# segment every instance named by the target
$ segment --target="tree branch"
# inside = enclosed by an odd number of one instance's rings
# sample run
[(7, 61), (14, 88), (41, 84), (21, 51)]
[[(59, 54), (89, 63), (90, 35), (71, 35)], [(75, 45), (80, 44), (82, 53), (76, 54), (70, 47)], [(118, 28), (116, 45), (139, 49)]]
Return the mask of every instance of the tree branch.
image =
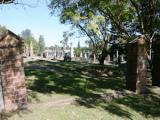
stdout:
[(143, 35), (145, 33), (144, 28), (144, 26), (142, 18), (140, 14), (140, 12), (137, 5), (136, 4), (133, 0), (130, 0), (131, 4), (132, 4), (136, 11), (138, 16), (138, 20), (141, 26), (140, 30)]
[(79, 24), (78, 25), (78, 26), (81, 30), (82, 31), (89, 37), (93, 44), (93, 47), (95, 47), (95, 44), (93, 39), (92, 38), (84, 28)]

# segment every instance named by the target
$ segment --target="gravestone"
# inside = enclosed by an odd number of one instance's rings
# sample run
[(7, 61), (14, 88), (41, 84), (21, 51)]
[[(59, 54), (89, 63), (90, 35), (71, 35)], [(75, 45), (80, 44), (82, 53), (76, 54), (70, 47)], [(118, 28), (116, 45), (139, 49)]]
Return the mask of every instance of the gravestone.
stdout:
[(155, 86), (159, 86), (160, 88), (160, 35), (156, 35), (154, 40), (155, 40), (157, 41), (153, 41), (153, 47), (152, 45), (153, 51), (152, 57), (153, 55), (152, 60), (152, 85)]
[(111, 62), (111, 58), (109, 53), (107, 56), (107, 62), (110, 63)]
[(136, 91), (137, 94), (145, 93), (146, 91), (146, 77), (147, 73), (146, 60), (147, 62), (146, 55), (146, 45), (145, 38), (143, 35), (138, 38), (132, 41), (127, 44), (127, 72), (126, 81), (126, 85), (129, 90)]
[(74, 49), (71, 45), (71, 58), (74, 58)]
[(26, 90), (25, 81), (23, 59), (23, 51), (24, 53), (23, 46), (24, 44), (22, 39), (18, 36), (16, 35), (12, 32), (8, 30), (7, 30), (2, 34), (0, 36), (0, 83), (1, 81), (0, 87), (1, 95), (0, 93), (0, 98), (1, 110), (3, 109), (9, 111), (13, 111), (19, 109), (25, 108), (27, 104)]

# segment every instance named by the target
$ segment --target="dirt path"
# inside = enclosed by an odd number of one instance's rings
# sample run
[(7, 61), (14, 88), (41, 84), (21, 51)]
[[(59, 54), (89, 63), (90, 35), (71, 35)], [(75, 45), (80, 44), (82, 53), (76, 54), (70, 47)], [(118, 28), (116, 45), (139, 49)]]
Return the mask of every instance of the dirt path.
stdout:
[(28, 105), (28, 109), (31, 110), (38, 108), (42, 109), (41, 108), (43, 109), (43, 107), (62, 107), (66, 105), (70, 105), (75, 103), (76, 99), (77, 98), (66, 98), (68, 99), (64, 99), (55, 101), (44, 102), (36, 103), (32, 103)]

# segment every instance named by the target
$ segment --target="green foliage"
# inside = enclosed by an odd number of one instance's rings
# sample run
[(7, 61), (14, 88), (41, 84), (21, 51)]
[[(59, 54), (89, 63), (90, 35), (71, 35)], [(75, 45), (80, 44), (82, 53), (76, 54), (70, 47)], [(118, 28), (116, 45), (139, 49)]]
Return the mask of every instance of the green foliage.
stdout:
[(37, 40), (33, 39), (32, 41), (33, 47), (33, 51), (36, 55), (38, 53), (39, 47)]
[(78, 41), (77, 49), (76, 47), (74, 51), (76, 56), (79, 57), (80, 57), (81, 52), (80, 41)]
[[(137, 34), (141, 34), (145, 35), (148, 39), (151, 39), (154, 33), (159, 34), (160, 34), (160, 16), (159, 18), (160, 10), (160, 1), (158, 0), (147, 0), (149, 1), (143, 0), (78, 0), (74, 1), (70, 0), (59, 0), (61, 1), (55, 0), (51, 0), (50, 6), (52, 14), (56, 12), (57, 12), (60, 17), (60, 21), (65, 24), (71, 24), (72, 26), (80, 31), (79, 33), (84, 35), (88, 37), (90, 39), (92, 46), (92, 50), (94, 54), (102, 54), (103, 58), (105, 57), (107, 52), (109, 49), (109, 44), (111, 40), (113, 44), (114, 42), (115, 44), (115, 40), (122, 44), (122, 46), (128, 42), (134, 39), (139, 35)], [(108, 36), (113, 36), (112, 38)]]
[(30, 46), (32, 42), (33, 47), (33, 51), (36, 55), (38, 52), (39, 47), (38, 43), (35, 38), (34, 38), (30, 29), (26, 29), (21, 32), (21, 36), (24, 40), (26, 46)]
[(45, 48), (45, 41), (43, 36), (41, 35), (40, 34), (38, 43), (39, 49), (39, 53), (40, 53), (44, 52)]
[(2, 33), (2, 34), (7, 30), (5, 26), (1, 26), (0, 24), (0, 33)]
[[(124, 72), (117, 67), (109, 66), (104, 66), (105, 70), (102, 74), (98, 74), (101, 66), (97, 65), (81, 63), (71, 62), (58, 62), (36, 61), (27, 63), (30, 65), (25, 67), (26, 81), (27, 89), (28, 96), (35, 100), (30, 104), (29, 102), (30, 110), (33, 112), (23, 111), (18, 111), (17, 115), (9, 116), (8, 120), (57, 120), (159, 120), (160, 116), (160, 96), (158, 87), (153, 90), (158, 92), (146, 95), (137, 95), (125, 89), (125, 81)], [(107, 73), (112, 71), (114, 75), (107, 75)], [(36, 66), (40, 69), (34, 69), (30, 66)]]
[[(106, 47), (109, 42), (109, 40), (107, 36), (109, 36), (110, 33), (109, 30), (110, 21), (102, 14), (99, 13), (101, 12), (95, 12), (94, 10), (90, 9), (88, 5), (86, 3), (90, 1), (70, 1), (67, 1), (63, 0), (58, 2), (53, 1), (51, 2), (50, 7), (53, 13), (58, 9), (61, 23), (66, 24), (71, 24), (73, 27), (74, 28), (78, 29), (79, 33), (88, 37), (91, 42), (92, 46), (92, 52), (97, 55), (98, 51), (101, 55), (103, 49), (106, 49)], [(78, 56), (80, 56), (80, 51), (77, 47), (75, 50), (75, 54)]]
[(60, 42), (64, 48), (70, 47), (69, 46), (68, 44), (69, 40), (69, 35), (68, 31), (64, 31), (66, 32), (63, 32), (63, 40), (60, 41)]

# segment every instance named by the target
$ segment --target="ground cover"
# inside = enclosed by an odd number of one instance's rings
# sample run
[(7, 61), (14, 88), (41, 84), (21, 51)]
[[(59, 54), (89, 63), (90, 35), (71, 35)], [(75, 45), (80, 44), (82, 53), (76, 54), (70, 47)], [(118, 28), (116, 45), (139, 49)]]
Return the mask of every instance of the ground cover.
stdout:
[(10, 120), (122, 120), (126, 119), (145, 120), (154, 120), (160, 119), (160, 98), (159, 89), (151, 89), (155, 91), (147, 95), (137, 95), (132, 92), (126, 90), (125, 85), (125, 70), (122, 66), (122, 68), (110, 66), (104, 66), (103, 71), (101, 66), (92, 64), (85, 63), (69, 62), (49, 62), (40, 60), (38, 61), (32, 61), (28, 62), (25, 66), (26, 82), (28, 94), (28, 110), (24, 110), (13, 114), (9, 114), (7, 118)]

